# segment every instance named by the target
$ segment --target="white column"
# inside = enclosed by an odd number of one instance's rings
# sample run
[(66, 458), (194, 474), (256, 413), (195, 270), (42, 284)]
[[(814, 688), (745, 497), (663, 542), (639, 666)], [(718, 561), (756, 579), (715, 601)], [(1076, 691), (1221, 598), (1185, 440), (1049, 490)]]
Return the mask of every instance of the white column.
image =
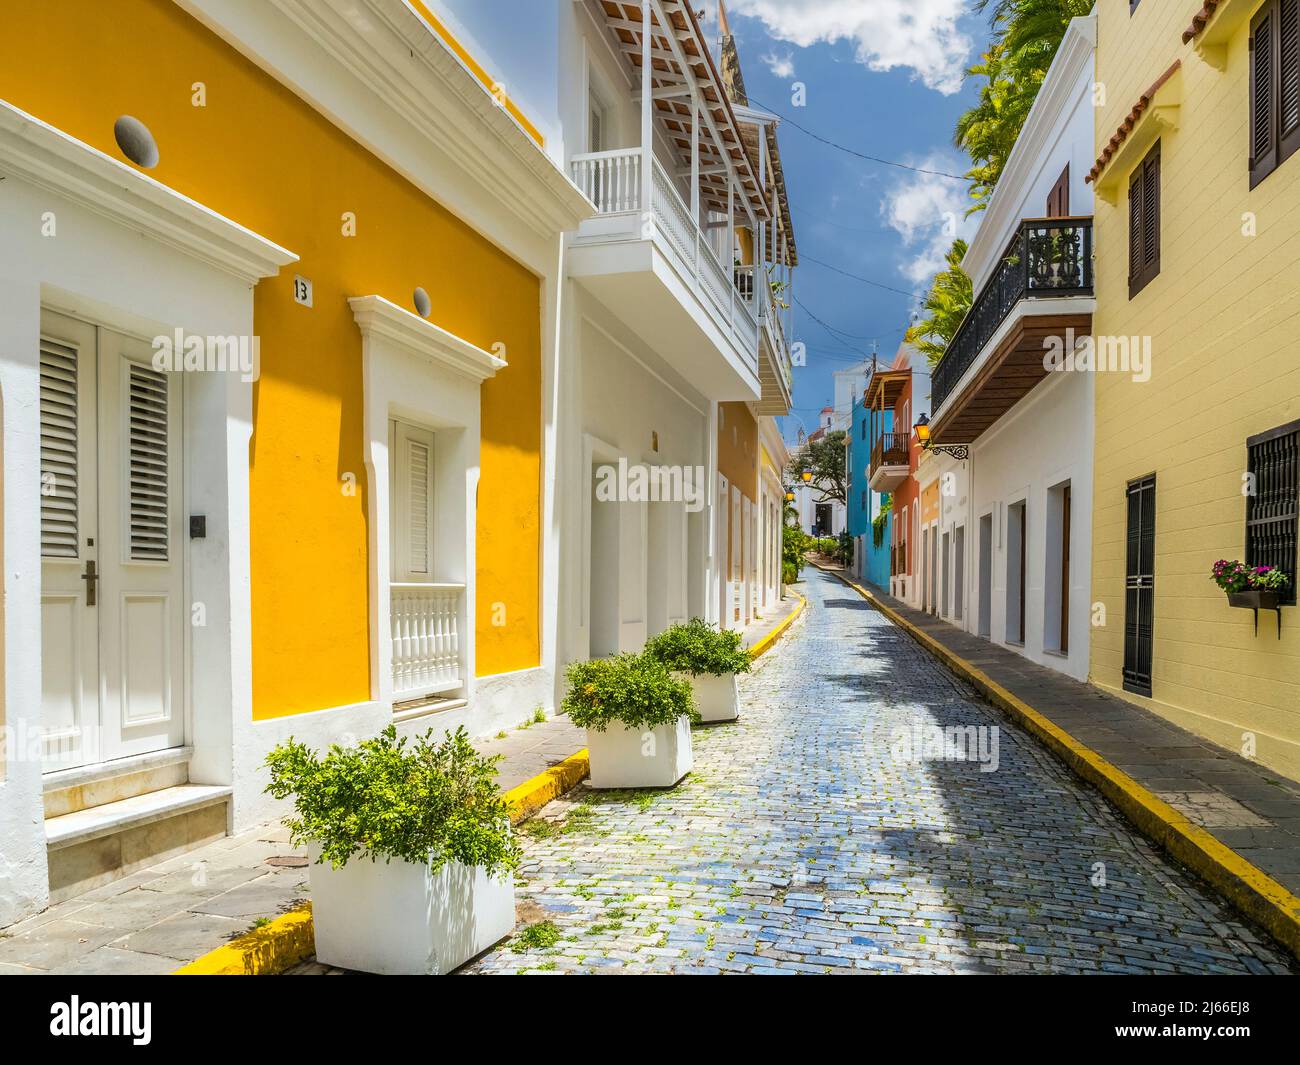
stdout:
[(699, 155), (699, 136), (700, 118), (698, 97), (692, 87), (691, 96), (691, 209), (695, 229), (694, 267), (697, 286), (699, 279), (700, 249), (701, 231)]
[(653, 146), (652, 120), (653, 116), (652, 81), (652, 11), (651, 0), (642, 0), (642, 75), (641, 142), (642, 146), (641, 207), (643, 214), (643, 228), (649, 223), (653, 216), (652, 186)]

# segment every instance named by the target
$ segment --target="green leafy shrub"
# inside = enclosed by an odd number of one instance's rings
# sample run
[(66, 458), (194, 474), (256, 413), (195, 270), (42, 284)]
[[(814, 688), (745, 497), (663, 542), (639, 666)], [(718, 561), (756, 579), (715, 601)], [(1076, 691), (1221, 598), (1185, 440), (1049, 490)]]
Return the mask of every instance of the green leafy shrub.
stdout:
[(482, 867), (490, 874), (515, 868), (520, 854), (510, 832), (509, 812), (495, 779), (497, 758), (479, 755), (462, 726), (435, 745), (431, 730), (408, 744), (391, 724), (382, 733), (351, 748), (332, 746), (323, 758), (293, 738), (269, 752), (266, 761), (272, 777), (266, 791), (279, 800), (293, 795), (295, 816), (286, 820), (294, 844), (314, 842), (321, 848), (321, 860), (340, 868), (354, 857), (428, 863), (435, 872), (450, 860)]
[(887, 525), (892, 507), (892, 496), (886, 495), (882, 500), (880, 511), (872, 521), (872, 529), (873, 547), (878, 548), (883, 547)]
[[(786, 583), (792, 583), (798, 579), (805, 561), (805, 555), (812, 541), (811, 537), (796, 526), (788, 524), (783, 528), (783, 578)], [(785, 576), (793, 569), (793, 576)]]
[(742, 647), (742, 633), (735, 631), (721, 630), (699, 617), (674, 625), (655, 636), (645, 645), (644, 654), (661, 661), (670, 671), (719, 676), (734, 673), (748, 672), (752, 664), (750, 656)]
[(690, 682), (674, 678), (664, 664), (646, 655), (623, 654), (610, 658), (571, 663), (566, 672), (569, 688), (561, 706), (576, 725), (602, 731), (614, 720), (632, 729), (648, 729), (675, 722), (680, 716), (698, 720)]

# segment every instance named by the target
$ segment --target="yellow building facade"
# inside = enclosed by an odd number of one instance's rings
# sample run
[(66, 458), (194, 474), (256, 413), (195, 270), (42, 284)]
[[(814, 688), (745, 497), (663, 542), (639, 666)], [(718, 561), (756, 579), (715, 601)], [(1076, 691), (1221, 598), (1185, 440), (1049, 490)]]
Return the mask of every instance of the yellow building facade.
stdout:
[[(1140, 361), (1149, 352), (1149, 380), (1136, 363), (1096, 373), (1095, 505), (1093, 519), (1093, 631), (1090, 680), (1229, 749), (1240, 751), (1293, 778), (1300, 777), (1300, 633), (1292, 607), (1259, 613), (1233, 608), (1209, 577), (1216, 559), (1282, 565), (1295, 584), (1295, 446), (1300, 408), (1300, 155), (1284, 157), (1265, 175), (1259, 161), (1300, 128), (1294, 95), (1278, 92), (1277, 76), (1299, 85), (1294, 3), (1281, 12), (1277, 0), (1222, 0), (1198, 5), (1150, 0), (1099, 0), (1096, 101), (1096, 296), (1095, 337)], [(1278, 114), (1267, 109), (1269, 95), (1288, 102)], [(1277, 33), (1291, 34), (1279, 53)]]
[[(0, 885), (0, 924), (269, 814), (261, 759), (289, 733), (321, 745), (398, 724), (495, 730), (553, 704), (554, 536), (546, 531), (559, 241), (591, 208), (550, 157), (529, 118), (425, 4), (378, 4), (362, 29), (349, 28), (347, 4), (63, 0), (10, 7), (0, 45), (0, 240), (7, 248), (0, 284), (4, 323), (0, 368), (5, 464), (3, 551), (12, 574), (5, 585), (3, 722), (19, 738), (0, 754), (0, 868), (19, 871)], [(176, 335), (256, 351), (254, 372), (150, 360), (150, 343)], [(100, 813), (125, 798), (152, 804), (139, 825)], [(391, 73), (383, 88), (365, 72), (369, 63)], [(52, 77), (47, 58), (57, 46), (62, 73)]]

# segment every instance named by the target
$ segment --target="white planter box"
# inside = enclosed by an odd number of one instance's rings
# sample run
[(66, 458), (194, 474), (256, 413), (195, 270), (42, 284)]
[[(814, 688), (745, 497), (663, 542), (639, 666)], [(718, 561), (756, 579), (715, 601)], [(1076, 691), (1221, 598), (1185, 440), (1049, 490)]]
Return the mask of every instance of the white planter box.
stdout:
[(676, 677), (688, 681), (692, 686), (697, 710), (703, 722), (725, 722), (737, 720), (739, 716), (739, 702), (737, 678), (735, 673), (722, 675), (676, 673)]
[(389, 863), (354, 857), (341, 869), (318, 864), (319, 846), (309, 843), (309, 870), (317, 961), (327, 965), (385, 975), (440, 975), (450, 972), (512, 933), (516, 921), (513, 874), (508, 872), (490, 879), (481, 868), (448, 862), (434, 875), (427, 866), (395, 860)]
[(691, 770), (693, 761), (689, 718), (679, 716), (674, 724), (665, 724), (652, 729), (630, 729), (619, 722), (610, 722), (602, 733), (588, 727), (587, 732), (590, 766), (589, 787), (603, 789), (673, 786)]

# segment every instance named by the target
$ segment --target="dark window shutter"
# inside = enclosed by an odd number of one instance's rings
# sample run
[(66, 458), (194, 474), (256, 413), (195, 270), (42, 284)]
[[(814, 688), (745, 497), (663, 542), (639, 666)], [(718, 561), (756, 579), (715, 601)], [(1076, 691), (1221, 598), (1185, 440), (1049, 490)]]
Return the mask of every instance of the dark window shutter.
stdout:
[(1160, 272), (1160, 141), (1155, 145), (1130, 177), (1129, 194), (1129, 292), (1132, 299)]
[(1300, 147), (1300, 0), (1279, 0), (1278, 15), (1278, 36), (1279, 40), (1277, 105), (1279, 124), (1279, 164)]
[(1250, 102), (1250, 184), (1252, 188), (1277, 167), (1277, 159), (1275, 82), (1276, 78), (1275, 51), (1277, 0), (1268, 0), (1255, 15), (1251, 23), (1249, 88)]
[(1143, 273), (1146, 281), (1160, 272), (1160, 164), (1159, 143), (1152, 152), (1143, 165), (1143, 194), (1142, 198), (1143, 232)]
[(1142, 198), (1143, 191), (1142, 168), (1138, 167), (1131, 176), (1129, 188), (1129, 274), (1130, 296), (1135, 295), (1140, 283), (1143, 260), (1143, 221)]

